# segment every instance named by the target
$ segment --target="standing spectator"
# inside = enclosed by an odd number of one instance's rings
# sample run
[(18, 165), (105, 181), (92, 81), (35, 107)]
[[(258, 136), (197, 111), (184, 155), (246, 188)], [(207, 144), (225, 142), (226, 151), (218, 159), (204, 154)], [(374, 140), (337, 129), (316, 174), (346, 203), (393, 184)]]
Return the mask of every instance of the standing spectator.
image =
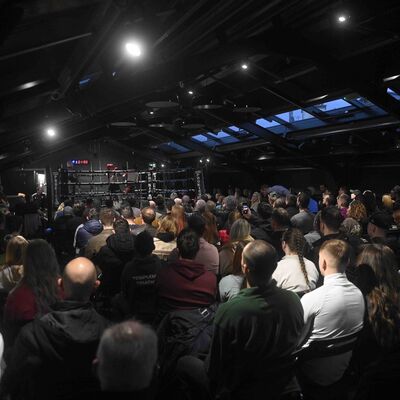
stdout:
[(282, 238), (283, 234), (290, 226), (290, 221), (288, 212), (282, 208), (277, 208), (273, 210), (271, 218), (271, 228), (272, 230), (270, 234), (270, 242), (276, 250), (278, 261), (285, 255), (282, 248)]
[(319, 276), (318, 270), (313, 262), (305, 258), (306, 242), (303, 235), (299, 229), (295, 228), (291, 228), (284, 232), (282, 238), (282, 247), (285, 255), (278, 263), (277, 267), (271, 276), (276, 282), (278, 287), (293, 291), (301, 297), (303, 294), (315, 289)]
[(367, 211), (363, 203), (359, 200), (354, 199), (350, 204), (347, 213), (347, 217), (355, 219), (360, 225), (362, 229), (362, 235), (366, 235), (367, 234), (367, 230), (368, 220)]
[(289, 216), (289, 218), (291, 218), (299, 212), (299, 210), (297, 206), (297, 199), (296, 195), (292, 194), (288, 194), (286, 197), (286, 211), (288, 212)]
[(338, 196), (337, 201), (337, 205), (339, 209), (343, 219), (345, 219), (347, 216), (350, 199), (350, 196), (346, 194), (342, 194)]
[(253, 192), (250, 203), (250, 207), (253, 211), (257, 213), (258, 205), (259, 205), (261, 200), (259, 192)]

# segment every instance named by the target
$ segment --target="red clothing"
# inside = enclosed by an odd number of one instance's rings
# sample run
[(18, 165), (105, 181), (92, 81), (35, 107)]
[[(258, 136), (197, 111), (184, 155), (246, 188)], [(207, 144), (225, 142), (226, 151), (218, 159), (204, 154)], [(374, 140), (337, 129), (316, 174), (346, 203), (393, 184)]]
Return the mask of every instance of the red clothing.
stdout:
[(167, 265), (159, 271), (158, 280), (159, 287), (158, 291), (160, 302), (160, 311), (163, 313), (173, 310), (179, 310), (196, 308), (211, 305), (216, 301), (217, 285), (217, 281), (215, 273), (206, 270), (205, 266), (192, 260), (180, 259)]
[(34, 292), (26, 284), (22, 283), (13, 289), (9, 294), (7, 298), (4, 311), (6, 319), (10, 321), (28, 321), (33, 320), (36, 316), (38, 312)]

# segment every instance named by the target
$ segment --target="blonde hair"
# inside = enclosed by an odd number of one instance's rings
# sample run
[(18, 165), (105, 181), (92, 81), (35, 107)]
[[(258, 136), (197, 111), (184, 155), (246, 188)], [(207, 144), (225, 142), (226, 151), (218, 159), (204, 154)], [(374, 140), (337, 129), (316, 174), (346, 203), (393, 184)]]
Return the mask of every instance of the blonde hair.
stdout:
[(178, 228), (175, 220), (171, 215), (167, 215), (159, 221), (158, 232), (161, 233), (173, 233), (175, 237), (177, 236)]
[(393, 201), (390, 195), (391, 194), (384, 194), (382, 197), (382, 204), (385, 209), (392, 210), (393, 208)]

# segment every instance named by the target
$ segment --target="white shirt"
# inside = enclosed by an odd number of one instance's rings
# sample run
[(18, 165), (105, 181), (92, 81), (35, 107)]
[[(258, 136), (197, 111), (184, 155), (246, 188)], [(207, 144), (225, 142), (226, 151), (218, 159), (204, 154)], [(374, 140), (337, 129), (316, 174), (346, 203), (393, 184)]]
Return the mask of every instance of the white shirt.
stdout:
[(285, 255), (278, 263), (277, 267), (271, 277), (277, 282), (277, 286), (297, 293), (315, 289), (319, 277), (319, 273), (314, 263), (306, 258), (304, 260), (310, 286), (307, 285), (304, 274), (301, 269), (299, 258), (297, 255)]
[(222, 278), (219, 283), (219, 291), (221, 302), (224, 302), (234, 297), (238, 294), (241, 289), (244, 277), (242, 276), (230, 274)]
[[(311, 292), (305, 294), (301, 299), (304, 311), (305, 328), (303, 337), (309, 336), (304, 348), (311, 342), (318, 340), (338, 338), (350, 335), (361, 330), (363, 326), (363, 321), (365, 306), (363, 296), (360, 290), (348, 280), (344, 273), (336, 273), (324, 277), (324, 285)], [(351, 352), (335, 356), (310, 361), (303, 368), (303, 372), (312, 378), (314, 382), (324, 385), (330, 384), (340, 379), (348, 365), (351, 357)], [(306, 334), (311, 330), (311, 335)]]

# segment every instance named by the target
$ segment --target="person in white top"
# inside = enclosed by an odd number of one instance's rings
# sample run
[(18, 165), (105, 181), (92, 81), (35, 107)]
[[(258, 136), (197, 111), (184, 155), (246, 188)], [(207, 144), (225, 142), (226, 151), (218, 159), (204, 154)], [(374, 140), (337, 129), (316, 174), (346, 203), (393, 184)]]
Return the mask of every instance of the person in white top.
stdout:
[(297, 228), (290, 228), (283, 233), (282, 240), (282, 248), (285, 254), (285, 255), (278, 263), (277, 267), (271, 277), (276, 281), (278, 287), (296, 292), (300, 297), (305, 293), (315, 289), (319, 275), (318, 271), (314, 263), (304, 257), (306, 241), (301, 231)]
[[(305, 330), (302, 341), (303, 347), (307, 347), (314, 341), (343, 338), (359, 332), (363, 327), (363, 323), (365, 308), (364, 298), (360, 290), (347, 279), (345, 272), (350, 260), (351, 250), (348, 244), (342, 240), (334, 239), (323, 243), (319, 251), (319, 269), (325, 281), (322, 286), (304, 295), (301, 299), (304, 311)], [(301, 372), (310, 380), (319, 385), (326, 386), (339, 381), (342, 377), (349, 364), (352, 353), (351, 350), (343, 354), (310, 360), (301, 365)]]

